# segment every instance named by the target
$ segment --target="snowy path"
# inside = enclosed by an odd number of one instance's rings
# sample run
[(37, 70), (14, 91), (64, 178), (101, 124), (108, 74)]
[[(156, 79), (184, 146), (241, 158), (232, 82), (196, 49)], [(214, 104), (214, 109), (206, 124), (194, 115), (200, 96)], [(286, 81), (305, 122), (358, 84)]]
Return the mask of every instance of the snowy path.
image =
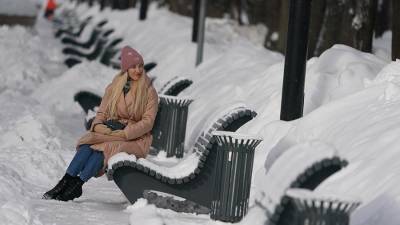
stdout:
[[(129, 224), (129, 213), (123, 211), (128, 206), (128, 203), (116, 185), (112, 182), (107, 181), (106, 177), (102, 177), (97, 179), (93, 179), (83, 186), (83, 194), (80, 198), (74, 201), (66, 202), (62, 202), (51, 200), (31, 200), (32, 208), (40, 221), (44, 224), (75, 225), (83, 225), (92, 224), (103, 225), (118, 224)], [(38, 193), (39, 196), (42, 193)]]
[[(399, 145), (400, 109), (400, 61), (390, 63), (373, 55), (342, 45), (335, 45), (320, 56), (308, 60), (305, 93), (304, 117), (294, 122), (279, 121), (280, 101), (284, 61), (282, 55), (265, 49), (259, 44), (249, 43), (248, 36), (265, 37), (260, 32), (248, 32), (245, 37), (236, 32), (241, 28), (224, 19), (208, 20), (205, 48), (205, 63), (194, 69), (195, 45), (189, 42), (191, 19), (171, 13), (164, 8), (158, 9), (150, 6), (149, 20), (134, 23), (138, 10), (117, 11), (105, 10), (100, 14), (96, 8), (87, 9), (82, 3), (79, 10), (93, 13), (98, 20), (107, 17), (120, 35), (126, 37), (123, 43), (141, 50), (147, 61), (155, 61), (159, 65), (150, 73), (157, 78), (154, 83), (157, 89), (174, 76), (184, 76), (193, 80), (192, 86), (184, 91), (181, 96), (189, 95), (195, 99), (190, 108), (185, 146), (191, 146), (205, 123), (200, 118), (214, 119), (214, 112), (236, 104), (244, 104), (259, 113), (256, 118), (241, 128), (238, 132), (263, 136), (264, 140), (256, 149), (249, 213), (238, 225), (264, 225), (267, 220), (265, 210), (276, 190), (283, 193), (282, 179), (299, 172), (289, 168), (293, 173), (285, 172), (283, 165), (284, 154), (293, 149), (304, 154), (307, 148), (320, 152), (327, 146), (351, 162), (347, 168), (331, 177), (316, 189), (316, 193), (331, 193), (349, 195), (362, 199), (363, 203), (352, 215), (351, 225), (399, 225), (400, 193), (398, 188), (400, 181)], [(0, 206), (0, 225), (77, 225), (128, 224), (171, 225), (226, 224), (210, 219), (209, 215), (197, 215), (180, 213), (158, 208), (141, 199), (131, 206), (113, 182), (107, 181), (105, 177), (90, 180), (84, 187), (83, 197), (70, 202), (62, 202), (40, 199), (43, 193), (56, 184), (63, 174), (73, 155), (76, 141), (85, 131), (83, 125), (84, 116), (82, 110), (73, 100), (74, 94), (84, 89), (101, 95), (105, 87), (118, 71), (95, 62), (84, 62), (70, 69), (63, 64), (65, 57), (59, 40), (55, 39), (49, 22), (39, 18), (36, 30), (29, 30), (21, 27), (11, 28), (0, 26), (0, 105), (4, 106), (0, 112)], [(390, 42), (385, 39), (379, 45), (379, 55), (388, 56), (385, 50)], [(321, 143), (310, 148), (311, 143)]]

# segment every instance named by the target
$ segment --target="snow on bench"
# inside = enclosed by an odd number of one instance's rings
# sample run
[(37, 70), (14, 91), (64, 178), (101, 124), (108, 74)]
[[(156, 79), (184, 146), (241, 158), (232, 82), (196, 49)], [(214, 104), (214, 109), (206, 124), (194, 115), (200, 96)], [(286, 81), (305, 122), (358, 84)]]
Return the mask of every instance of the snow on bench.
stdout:
[(161, 94), (173, 96), (176, 96), (182, 91), (188, 87), (193, 83), (193, 81), (187, 78), (179, 76), (175, 76), (170, 80), (160, 89), (159, 93)]
[(361, 202), (354, 198), (346, 196), (327, 193), (322, 194), (303, 189), (290, 189), (286, 192), (286, 196), (293, 202), (294, 206), (291, 212), (292, 217), (297, 221), (302, 224), (308, 222), (308, 224), (347, 225), (350, 223), (350, 214), (359, 206)]
[[(214, 141), (212, 138), (212, 132), (219, 130), (223, 130), (223, 128), (228, 126), (228, 124), (234, 120), (244, 116), (251, 116), (253, 117), (257, 114), (253, 111), (244, 107), (237, 107), (232, 110), (212, 123), (206, 131), (201, 133), (196, 140), (197, 140), (189, 152), (191, 153), (176, 164), (169, 167), (162, 166), (156, 160), (151, 160), (151, 155), (150, 157), (138, 159), (135, 163), (129, 165), (166, 183), (174, 184), (175, 183), (185, 183), (195, 178), (197, 174), (199, 174), (205, 163), (210, 150)], [(112, 180), (114, 171), (124, 165), (114, 162), (114, 164), (109, 166), (113, 169), (107, 170), (107, 175), (110, 180)]]
[(317, 186), (325, 179), (342, 168), (347, 165), (347, 161), (339, 158), (337, 155), (337, 151), (333, 147), (321, 142), (314, 141), (306, 143), (298, 144), (292, 147), (279, 157), (271, 167), (265, 178), (268, 182), (263, 183), (261, 188), (264, 192), (265, 198), (262, 203), (267, 209), (268, 216), (272, 224), (280, 224), (279, 220), (283, 218), (285, 208), (288, 204), (288, 200), (285, 196), (286, 191), (290, 188), (307, 188), (312, 190)]

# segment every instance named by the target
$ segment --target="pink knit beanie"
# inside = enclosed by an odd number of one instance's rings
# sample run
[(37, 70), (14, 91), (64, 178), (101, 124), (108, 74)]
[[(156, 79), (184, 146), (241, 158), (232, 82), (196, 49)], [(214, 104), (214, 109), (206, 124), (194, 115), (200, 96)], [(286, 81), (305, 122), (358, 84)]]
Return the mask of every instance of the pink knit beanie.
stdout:
[(126, 46), (122, 48), (121, 53), (121, 71), (126, 72), (129, 68), (133, 68), (134, 67), (138, 64), (144, 64), (143, 58), (142, 57), (137, 51), (132, 48), (128, 46)]

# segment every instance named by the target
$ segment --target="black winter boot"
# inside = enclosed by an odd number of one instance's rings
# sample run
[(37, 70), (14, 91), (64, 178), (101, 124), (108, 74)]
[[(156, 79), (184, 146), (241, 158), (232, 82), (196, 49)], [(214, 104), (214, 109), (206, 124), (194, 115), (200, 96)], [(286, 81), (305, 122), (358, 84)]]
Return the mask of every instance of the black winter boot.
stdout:
[(54, 188), (46, 192), (42, 197), (42, 199), (56, 199), (56, 198), (65, 188), (68, 182), (73, 179), (73, 177), (66, 173), (63, 177)]
[(65, 188), (56, 198), (57, 200), (66, 201), (72, 200), (76, 198), (79, 198), (82, 194), (82, 185), (85, 183), (78, 177), (73, 177), (67, 184)]

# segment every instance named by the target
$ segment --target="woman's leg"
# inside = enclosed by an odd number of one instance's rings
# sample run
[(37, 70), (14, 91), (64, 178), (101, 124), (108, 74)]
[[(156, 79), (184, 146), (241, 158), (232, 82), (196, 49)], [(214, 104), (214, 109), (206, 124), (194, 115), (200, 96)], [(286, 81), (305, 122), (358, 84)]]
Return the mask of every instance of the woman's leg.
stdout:
[(79, 148), (67, 169), (66, 173), (74, 177), (78, 176), (85, 166), (85, 165), (90, 157), (94, 151), (90, 147), (90, 145), (85, 145), (80, 145)]
[(55, 187), (45, 193), (42, 198), (45, 199), (54, 199), (58, 198), (61, 193), (65, 190), (68, 184), (75, 180), (80, 180), (77, 176), (83, 168), (89, 158), (93, 152), (93, 151), (89, 146), (91, 145), (81, 145), (75, 155), (68, 168), (66, 173), (63, 177), (58, 183)]
[(87, 162), (85, 166), (81, 172), (79, 176), (82, 181), (87, 182), (90, 178), (95, 176), (103, 166), (104, 158), (103, 152), (94, 150)]
[(99, 151), (93, 150), (93, 152), (90, 156), (85, 165), (82, 171), (80, 172), (79, 177), (74, 177), (74, 178), (71, 183), (67, 185), (65, 189), (57, 198), (58, 199), (63, 201), (67, 201), (72, 200), (76, 198), (79, 198), (82, 194), (82, 185), (86, 182), (92, 177), (95, 176), (102, 167), (104, 158), (103, 153)]

